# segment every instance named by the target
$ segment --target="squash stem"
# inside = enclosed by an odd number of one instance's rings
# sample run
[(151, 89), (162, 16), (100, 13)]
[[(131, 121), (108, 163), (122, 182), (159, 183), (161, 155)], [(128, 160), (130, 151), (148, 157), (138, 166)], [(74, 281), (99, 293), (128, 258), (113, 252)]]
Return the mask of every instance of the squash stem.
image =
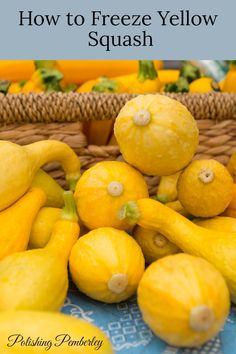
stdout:
[(175, 244), (185, 252), (204, 257), (205, 252), (204, 247), (199, 248), (199, 244), (204, 242), (204, 233), (209, 241), (214, 236), (214, 232), (195, 225), (190, 221), (175, 211), (157, 201), (148, 198), (144, 198), (134, 202), (125, 204), (120, 212), (120, 217), (124, 218), (130, 223), (138, 222), (136, 223), (142, 227), (160, 232), (163, 235), (170, 241)]
[(118, 87), (118, 83), (116, 80), (110, 79), (106, 77), (101, 77), (98, 83), (97, 83), (92, 87), (92, 91), (97, 92), (104, 92), (113, 93), (117, 92)]
[(121, 220), (125, 220), (131, 225), (135, 225), (137, 222), (140, 216), (140, 212), (136, 202), (132, 201), (131, 201), (129, 202), (128, 202), (124, 205), (121, 208), (118, 214), (118, 218)]
[(78, 218), (76, 205), (74, 197), (72, 191), (64, 191), (63, 193), (63, 197), (65, 205), (63, 209), (62, 208), (61, 219), (66, 220), (78, 222)]
[(154, 80), (158, 77), (157, 72), (154, 65), (153, 61), (149, 60), (140, 60), (139, 63), (138, 79), (141, 83), (142, 82), (146, 80)]

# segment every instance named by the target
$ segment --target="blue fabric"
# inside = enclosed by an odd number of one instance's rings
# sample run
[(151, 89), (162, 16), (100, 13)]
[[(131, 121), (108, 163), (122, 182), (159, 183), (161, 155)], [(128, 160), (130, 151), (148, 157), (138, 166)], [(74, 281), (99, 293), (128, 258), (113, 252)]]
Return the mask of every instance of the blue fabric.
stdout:
[(217, 337), (198, 349), (180, 349), (169, 346), (154, 335), (143, 321), (135, 298), (130, 299), (129, 301), (118, 304), (104, 304), (90, 299), (84, 295), (78, 292), (78, 290), (72, 287), (62, 311), (67, 314), (84, 319), (100, 327), (108, 336), (112, 342), (115, 353), (122, 354), (236, 354), (236, 309), (232, 307), (230, 315), (226, 323), (224, 328)]

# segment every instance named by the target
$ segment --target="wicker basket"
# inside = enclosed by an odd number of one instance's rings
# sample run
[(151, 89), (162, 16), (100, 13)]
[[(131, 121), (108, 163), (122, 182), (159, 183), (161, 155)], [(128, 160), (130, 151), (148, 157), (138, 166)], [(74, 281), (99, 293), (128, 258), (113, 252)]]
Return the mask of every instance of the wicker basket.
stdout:
[[(49, 94), (41, 93), (24, 95), (20, 94), (12, 95), (0, 95), (0, 139), (12, 141), (22, 145), (45, 139), (55, 139), (63, 141), (73, 148), (80, 157), (82, 165), (82, 169), (86, 169), (98, 162), (104, 160), (122, 160), (118, 146), (104, 146), (88, 145), (87, 140), (82, 128), (82, 123), (87, 121), (115, 119), (122, 106), (135, 95), (121, 94), (75, 93), (55, 93)], [(236, 95), (227, 93), (191, 94), (167, 94), (171, 97), (185, 104), (192, 113), (197, 121), (200, 132), (200, 139), (197, 153), (194, 158), (214, 158), (226, 165), (230, 155), (236, 150)], [(54, 162), (44, 166), (46, 170), (65, 187), (64, 175), (58, 163)], [(146, 177), (151, 195), (155, 194), (158, 182), (158, 177)]]

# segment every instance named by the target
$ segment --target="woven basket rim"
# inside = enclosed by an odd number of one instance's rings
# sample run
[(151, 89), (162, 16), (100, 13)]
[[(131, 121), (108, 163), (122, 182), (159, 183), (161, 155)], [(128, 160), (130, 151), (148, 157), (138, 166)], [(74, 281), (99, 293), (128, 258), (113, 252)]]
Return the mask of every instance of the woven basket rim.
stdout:
[[(66, 93), (61, 92), (53, 93), (43, 93), (15, 94), (0, 94), (0, 124), (3, 125), (18, 123), (22, 124), (27, 123), (63, 123), (68, 122), (115, 119), (121, 109), (127, 101), (139, 95), (136, 94), (116, 93), (106, 93), (88, 92), (80, 93), (76, 92)], [(219, 121), (231, 119), (236, 120), (236, 93), (231, 93), (212, 92), (208, 93), (157, 93), (177, 100), (185, 105), (190, 111), (196, 119), (207, 119)]]
[[(111, 93), (89, 92), (33, 92), (31, 93), (8, 93), (6, 94), (0, 93), (0, 101), (4, 97), (37, 97), (48, 96), (63, 97), (74, 96), (74, 97), (78, 96), (82, 96), (86, 97), (88, 96), (101, 97), (99, 98), (106, 97), (116, 96), (119, 97), (129, 97), (133, 98), (139, 95), (149, 95), (150, 93), (135, 94), (136, 93)], [(161, 92), (151, 93), (155, 95), (162, 95), (170, 97), (195, 97), (199, 98), (204, 97), (229, 97), (236, 98), (236, 93), (224, 92), (212, 91), (214, 92), (202, 93), (193, 92), (177, 93), (169, 93)]]

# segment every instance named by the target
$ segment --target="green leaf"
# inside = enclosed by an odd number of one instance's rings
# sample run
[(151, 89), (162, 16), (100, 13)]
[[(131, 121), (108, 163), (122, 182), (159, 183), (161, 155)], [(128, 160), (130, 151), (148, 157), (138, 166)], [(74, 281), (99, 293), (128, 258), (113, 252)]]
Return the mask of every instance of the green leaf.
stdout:
[(188, 62), (184, 62), (180, 70), (180, 77), (182, 77), (186, 79), (188, 83), (190, 83), (195, 80), (201, 77), (201, 73), (199, 68), (193, 65), (192, 63)]
[(36, 70), (39, 69), (45, 68), (48, 69), (55, 69), (56, 67), (57, 61), (55, 60), (35, 60), (34, 63)]
[(71, 83), (67, 85), (63, 88), (63, 92), (75, 92), (77, 89), (77, 85), (73, 83)]
[(99, 82), (95, 84), (92, 88), (92, 91), (97, 92), (104, 93), (102, 92), (113, 93), (117, 92), (118, 86), (118, 82), (115, 80), (110, 79), (106, 77), (101, 77), (99, 80)]
[(0, 92), (4, 94), (7, 94), (9, 87), (11, 83), (10, 81), (6, 80), (0, 80)]
[(43, 86), (44, 84), (46, 88), (46, 92), (57, 92), (62, 91), (61, 87), (60, 86), (60, 82), (63, 78), (63, 74), (59, 71), (54, 69), (44, 68), (42, 68), (37, 70), (39, 76), (40, 76)]
[(164, 88), (164, 92), (175, 93), (184, 93), (189, 92), (189, 85), (187, 79), (183, 77), (181, 77), (175, 82), (166, 84)]
[(28, 80), (20, 80), (18, 83), (21, 88), (24, 86), (27, 81)]

